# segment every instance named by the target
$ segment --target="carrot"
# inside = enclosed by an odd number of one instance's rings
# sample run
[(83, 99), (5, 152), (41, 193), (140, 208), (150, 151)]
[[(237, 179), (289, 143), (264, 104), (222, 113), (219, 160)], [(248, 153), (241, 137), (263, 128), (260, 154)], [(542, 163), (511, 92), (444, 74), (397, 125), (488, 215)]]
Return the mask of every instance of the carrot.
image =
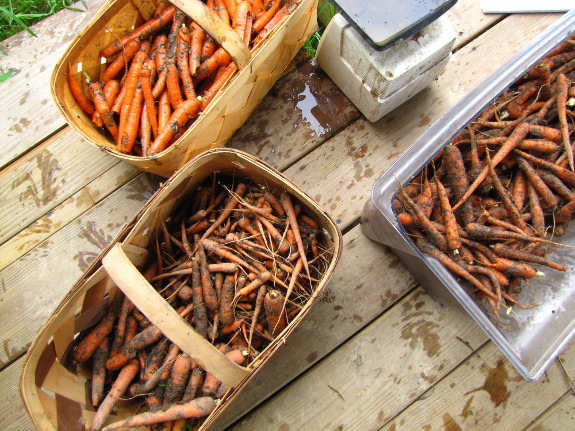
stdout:
[[(164, 360), (166, 356), (168, 348), (168, 343), (166, 339), (164, 339), (156, 343), (150, 352), (145, 362), (142, 372), (141, 380), (145, 382), (149, 380), (157, 371), (161, 367)], [(153, 388), (148, 388), (149, 391)]]
[(262, 15), (266, 10), (265, 8), (262, 0), (249, 0), (249, 2), (251, 6), (251, 13), (256, 17), (258, 17)]
[(196, 235), (197, 250), (196, 257), (199, 261), (199, 265), (203, 295), (204, 302), (207, 308), (212, 312), (218, 309), (218, 299), (212, 280), (207, 259), (203, 245), (199, 239), (199, 235)]
[(552, 153), (556, 152), (559, 148), (557, 144), (551, 141), (542, 139), (524, 139), (518, 146), (519, 149), (526, 151), (532, 151), (542, 153)]
[(227, 325), (232, 323), (235, 319), (234, 314), (233, 302), (235, 294), (234, 277), (232, 276), (226, 276), (223, 283), (222, 287), (222, 291), (220, 296), (219, 309), (219, 320), (222, 325)]
[(205, 39), (205, 34), (203, 30), (199, 25), (192, 21), (191, 27), (192, 31), (191, 36), (189, 58), (189, 70), (191, 75), (194, 76), (196, 75), (201, 62), (201, 51), (204, 39)]
[(520, 212), (523, 210), (526, 197), (526, 182), (525, 175), (519, 170), (515, 175), (512, 185), (511, 190), (511, 197), (517, 208)]
[(191, 359), (184, 353), (180, 353), (176, 359), (171, 369), (170, 377), (167, 382), (163, 400), (164, 404), (169, 404), (180, 400), (185, 390), (191, 370)]
[(223, 4), (224, 4), (230, 16), (231, 16), (235, 15), (237, 7), (237, 3), (236, 0), (223, 0)]
[(196, 98), (183, 101), (177, 109), (173, 112), (167, 125), (161, 129), (157, 138), (153, 142), (150, 151), (152, 154), (156, 154), (167, 148), (178, 131), (182, 129), (184, 125), (198, 113), (200, 107), (200, 103)]
[(447, 251), (448, 247), (446, 239), (423, 213), (417, 205), (408, 195), (401, 186), (399, 192), (406, 204), (409, 208), (413, 214), (413, 215), (417, 217), (418, 225), (425, 231), (429, 238), (431, 242), (437, 246), (443, 251)]
[(277, 290), (271, 290), (267, 292), (264, 301), (264, 308), (266, 316), (268, 330), (271, 336), (275, 338), (277, 336), (284, 330), (287, 324), (286, 315), (283, 306), (286, 300), (282, 294)]
[(173, 404), (161, 407), (155, 411), (145, 412), (120, 421), (116, 422), (105, 427), (102, 431), (110, 431), (126, 427), (146, 426), (158, 423), (167, 422), (185, 418), (201, 418), (209, 415), (216, 407), (216, 403), (212, 397), (200, 397), (180, 404)]
[(280, 201), (283, 207), (287, 217), (288, 224), (293, 232), (300, 256), (307, 274), (308, 278), (311, 278), (309, 269), (309, 265), (305, 254), (306, 252), (302, 239), (299, 226), (297, 222), (297, 215), (294, 206), (288, 193), (282, 192), (280, 195)]
[(168, 96), (166, 91), (163, 91), (160, 97), (158, 104), (158, 131), (162, 130), (166, 127), (169, 122), (171, 115), (171, 107)]
[(552, 127), (539, 125), (535, 124), (529, 124), (529, 133), (538, 138), (549, 140), (553, 142), (560, 143), (562, 142), (562, 135), (560, 130)]
[(121, 136), (119, 135), (118, 149), (122, 152), (127, 153), (131, 152), (137, 139), (138, 127), (143, 106), (143, 93), (141, 88), (136, 88), (129, 112), (125, 122), (125, 127)]
[(203, 41), (201, 53), (201, 61), (203, 62), (207, 60), (209, 58), (216, 52), (216, 43), (215, 41), (209, 33), (205, 33), (204, 41)]
[(92, 405), (96, 408), (100, 403), (104, 396), (104, 391), (106, 376), (106, 370), (105, 365), (109, 352), (109, 340), (106, 336), (101, 342), (95, 352), (92, 367), (92, 384), (91, 393)]
[(120, 109), (120, 117), (119, 132), (118, 134), (120, 142), (123, 138), (127, 120), (131, 111), (131, 106), (134, 100), (141, 73), (141, 70), (144, 62), (148, 57), (149, 52), (151, 48), (149, 42), (144, 41), (140, 46), (130, 65), (124, 85), (126, 89), (123, 99), (123, 103)]
[(119, 51), (130, 41), (135, 39), (144, 40), (150, 35), (167, 25), (173, 18), (177, 10), (176, 6), (170, 5), (164, 9), (164, 11), (156, 18), (151, 19), (137, 28), (132, 32), (122, 37), (118, 40), (107, 46), (100, 51), (100, 57), (108, 57)]
[(486, 158), (492, 185), (493, 185), (514, 225), (518, 227), (526, 234), (530, 234), (530, 230), (525, 222), (522, 218), (519, 210), (513, 201), (511, 196), (501, 182), (493, 167), (488, 151), (486, 151)]
[[(492, 163), (493, 167), (497, 166), (512, 150), (516, 148), (520, 141), (524, 139), (530, 129), (530, 125), (527, 123), (522, 123), (517, 126), (505, 142), (496, 153), (492, 159)], [(466, 201), (482, 182), (487, 177), (489, 169), (485, 167), (470, 186), (465, 193), (453, 207), (452, 209), (455, 210)]]
[(435, 258), (449, 270), (453, 273), (463, 278), (486, 295), (494, 299), (498, 297), (476, 278), (454, 261), (447, 255), (430, 243), (422, 238), (418, 238), (416, 242), (417, 247), (424, 253), (429, 255)]
[(505, 274), (509, 276), (517, 277), (526, 279), (530, 279), (538, 276), (542, 276), (545, 274), (539, 271), (538, 271), (531, 266), (525, 263), (516, 261), (501, 257), (500, 257), (491, 265), (495, 268), (501, 271)]
[(539, 175), (544, 182), (559, 195), (563, 198), (569, 200), (575, 199), (575, 192), (565, 185), (558, 177), (547, 171), (542, 169), (538, 171)]
[(91, 427), (91, 431), (99, 431), (119, 399), (124, 394), (130, 383), (136, 376), (139, 370), (139, 363), (136, 359), (132, 359), (121, 370), (112, 387), (105, 398), (100, 405), (93, 418)]
[(226, 24), (230, 24), (230, 18), (229, 13), (224, 3), (224, 0), (215, 0), (214, 5), (215, 10), (217, 14)]
[(540, 166), (552, 173), (566, 183), (572, 186), (575, 186), (575, 173), (558, 165), (519, 150), (514, 150), (515, 154), (519, 155), (524, 159), (538, 166)]
[(152, 90), (152, 94), (154, 99), (159, 98), (165, 88), (166, 82), (167, 73), (166, 68), (167, 64), (167, 50), (168, 40), (167, 36), (163, 35), (159, 35), (155, 41), (156, 45), (154, 52), (154, 60), (156, 64), (156, 69), (158, 76)]
[(194, 367), (182, 398), (182, 401), (187, 401), (191, 400), (195, 398), (198, 390), (200, 387), (204, 377), (204, 371), (199, 367)]
[(196, 97), (194, 86), (190, 73), (188, 54), (190, 47), (191, 37), (189, 31), (186, 27), (182, 27), (178, 34), (177, 44), (176, 63), (178, 68), (179, 74), (186, 98), (191, 99)]
[(204, 302), (199, 265), (197, 259), (194, 259), (192, 263), (193, 272), (192, 275), (192, 299), (194, 307), (193, 323), (195, 329), (202, 337), (207, 338), (208, 324), (208, 319), (206, 307)]
[(258, 219), (267, 229), (269, 234), (276, 245), (276, 250), (275, 250), (278, 254), (283, 255), (287, 254), (290, 250), (290, 246), (284, 237), (276, 228), (270, 221), (263, 217), (257, 217), (257, 221)]
[(492, 246), (493, 251), (500, 256), (516, 260), (518, 260), (541, 264), (560, 271), (566, 271), (567, 267), (563, 265), (557, 263), (546, 258), (512, 247), (506, 245), (502, 243), (497, 243)]
[(102, 88), (99, 82), (93, 82), (89, 85), (89, 89), (96, 108), (96, 110), (102, 119), (104, 124), (110, 133), (113, 137), (116, 142), (118, 138), (118, 128), (105, 96)]
[(194, 78), (194, 82), (198, 83), (202, 81), (217, 70), (221, 66), (228, 66), (231, 62), (231, 56), (222, 48), (218, 48), (214, 53), (204, 60), (201, 63)]
[(128, 63), (134, 56), (140, 47), (141, 41), (137, 38), (128, 42), (121, 50), (120, 54), (108, 65), (103, 73), (100, 78), (101, 81), (105, 83), (113, 79), (125, 68)]
[(201, 108), (203, 110), (205, 110), (210, 102), (214, 99), (217, 94), (223, 87), (228, 81), (233, 74), (237, 69), (236, 63), (230, 63), (224, 70), (224, 71), (220, 76), (216, 78), (209, 88), (202, 97)]
[(153, 60), (149, 59), (143, 65), (140, 77), (140, 81), (147, 112), (148, 119), (151, 126), (154, 138), (158, 136), (158, 126), (157, 113), (155, 107), (155, 103), (154, 98), (152, 92), (151, 80), (153, 65), (152, 66)]
[(116, 314), (112, 313), (108, 313), (108, 315), (97, 324), (82, 340), (74, 349), (73, 358), (77, 362), (82, 363), (86, 362), (96, 350), (104, 338), (106, 338), (113, 328), (114, 323), (116, 319)]
[(267, 293), (267, 286), (263, 285), (259, 287), (255, 301), (255, 305), (251, 321), (248, 339), (248, 350), (250, 350), (252, 345), (253, 336), (255, 327), (264, 304), (264, 300)]
[(67, 78), (68, 86), (71, 92), (73, 97), (78, 105), (87, 115), (92, 116), (96, 112), (92, 103), (86, 96), (83, 91), (81, 87), (74, 77), (74, 73), (71, 65), (69, 62), (67, 73)]
[[(221, 383), (214, 375), (210, 373), (206, 373), (201, 391), (202, 396), (214, 396)], [(246, 351), (238, 349), (234, 349), (226, 353), (225, 355), (227, 359), (239, 365), (243, 364), (247, 355)]]
[[(257, 36), (254, 39), (252, 43), (254, 46), (262, 40), (275, 26), (297, 6), (297, 2), (289, 0), (279, 9), (276, 12), (264, 26)], [(278, 0), (277, 3), (282, 3)]]
[(234, 300), (236, 300), (241, 296), (246, 296), (253, 291), (257, 289), (273, 277), (270, 271), (264, 271), (257, 274), (256, 278), (244, 287), (242, 289), (238, 290), (235, 296)]
[(556, 92), (556, 104), (560, 129), (564, 148), (571, 170), (575, 171), (573, 156), (573, 150), (572, 150), (569, 136), (570, 134), (568, 129), (566, 109), (566, 104), (568, 96), (568, 90), (570, 85), (566, 77), (562, 72), (557, 76), (556, 85), (557, 87)]
[(445, 236), (448, 249), (454, 254), (458, 254), (461, 246), (461, 241), (459, 235), (459, 227), (456, 219), (451, 207), (448, 196), (442, 183), (436, 178), (434, 183), (437, 185), (439, 198), (442, 210), (442, 214), (443, 224), (445, 228)]
[(251, 4), (247, 1), (242, 1), (237, 4), (235, 13), (232, 14), (232, 28), (237, 32), (239, 36), (243, 39), (244, 35), (246, 32), (246, 27), (249, 21), (248, 16), (251, 12)]
[(162, 336), (162, 332), (154, 325), (150, 325), (136, 335), (132, 340), (122, 346), (117, 354), (107, 360), (106, 367), (109, 370), (115, 370), (121, 368), (133, 358), (134, 358), (139, 350), (158, 341)]
[(516, 155), (515, 157), (517, 161), (519, 167), (524, 173), (526, 177), (536, 190), (539, 195), (549, 207), (553, 208), (558, 205), (558, 199), (540, 177), (535, 170), (529, 163), (528, 161), (521, 157)]
[(572, 214), (575, 209), (575, 200), (570, 200), (558, 210), (554, 212), (554, 219), (556, 224), (562, 223), (566, 223), (572, 220)]

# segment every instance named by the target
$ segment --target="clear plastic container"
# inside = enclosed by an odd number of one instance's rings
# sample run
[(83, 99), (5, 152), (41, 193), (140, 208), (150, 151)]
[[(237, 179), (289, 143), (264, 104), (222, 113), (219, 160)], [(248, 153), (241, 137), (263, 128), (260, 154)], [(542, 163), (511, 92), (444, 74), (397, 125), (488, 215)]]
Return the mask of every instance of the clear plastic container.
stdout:
[[(435, 155), (469, 122), (542, 57), (575, 32), (575, 8), (564, 15), (472, 91), (435, 123), (409, 148), (405, 151), (383, 175), (377, 179), (362, 212), (362, 228), (365, 235), (390, 247), (432, 297), (445, 305), (468, 313), (502, 351), (523, 377), (528, 380), (537, 380), (575, 333), (575, 289), (570, 288), (575, 285), (575, 249), (561, 247), (555, 259), (570, 267), (565, 273), (558, 274), (546, 271), (548, 275), (530, 283), (533, 289), (524, 288), (520, 300), (524, 303), (540, 301), (539, 305), (530, 309), (515, 309), (505, 317), (508, 328), (502, 328), (494, 324), (485, 309), (437, 260), (421, 253), (410, 239), (398, 221), (393, 205), (398, 189), (398, 182), (405, 185), (430, 162)], [(575, 234), (569, 232), (561, 238), (561, 242), (575, 245)]]

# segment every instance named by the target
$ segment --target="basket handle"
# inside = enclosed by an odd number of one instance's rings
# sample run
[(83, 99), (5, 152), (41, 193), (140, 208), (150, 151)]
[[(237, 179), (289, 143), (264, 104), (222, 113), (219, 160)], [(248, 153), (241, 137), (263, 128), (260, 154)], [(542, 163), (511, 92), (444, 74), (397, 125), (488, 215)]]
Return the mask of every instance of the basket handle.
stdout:
[(250, 57), (250, 50), (236, 31), (227, 24), (212, 10), (199, 0), (170, 0), (170, 2), (181, 10), (189, 17), (195, 21), (220, 44), (231, 57), (238, 67), (241, 68), (246, 65)]
[(117, 242), (103, 258), (102, 264), (110, 277), (141, 312), (184, 352), (190, 356), (202, 368), (230, 387), (236, 387), (248, 374), (249, 370), (236, 364), (229, 360), (215, 347), (206, 339), (197, 333), (158, 293), (149, 283), (133, 264), (124, 251), (121, 244)]

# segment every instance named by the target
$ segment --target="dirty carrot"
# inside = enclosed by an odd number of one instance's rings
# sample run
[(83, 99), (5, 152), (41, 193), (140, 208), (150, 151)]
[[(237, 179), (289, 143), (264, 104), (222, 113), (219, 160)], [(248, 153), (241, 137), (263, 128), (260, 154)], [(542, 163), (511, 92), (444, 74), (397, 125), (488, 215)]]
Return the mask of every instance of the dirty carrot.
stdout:
[(566, 109), (566, 105), (568, 96), (568, 91), (570, 84), (564, 74), (560, 73), (557, 77), (556, 82), (557, 87), (556, 92), (556, 105), (560, 129), (564, 148), (571, 170), (575, 170), (573, 158), (573, 151), (571, 147), (570, 138), (569, 139), (570, 134), (568, 128)]
[[(529, 123), (522, 123), (518, 125), (493, 157), (492, 162), (493, 167), (497, 166), (525, 137), (529, 131), (530, 127)], [(464, 202), (465, 202), (483, 181), (488, 174), (488, 168), (485, 167), (470, 186), (465, 193), (453, 207), (452, 209), (455, 210)]]
[(87, 97), (84, 93), (80, 85), (74, 77), (74, 73), (71, 64), (68, 64), (67, 77), (68, 85), (73, 97), (78, 105), (87, 115), (92, 116), (96, 112), (92, 103)]
[(442, 213), (443, 224), (445, 228), (445, 233), (444, 231), (448, 249), (454, 254), (458, 254), (461, 246), (461, 241), (459, 235), (459, 227), (456, 219), (451, 207), (447, 193), (442, 183), (435, 177), (435, 183), (437, 186)]
[(197, 114), (200, 108), (200, 102), (195, 98), (193, 99), (185, 100), (180, 105), (172, 114), (166, 126), (160, 129), (159, 135), (153, 142), (149, 151), (153, 154), (159, 153), (168, 147), (176, 133), (182, 129), (185, 124)]
[(271, 290), (267, 292), (264, 301), (264, 308), (269, 330), (271, 336), (275, 337), (281, 333), (285, 328), (287, 324), (286, 315), (284, 309), (284, 303), (286, 300), (282, 294), (277, 290)]
[(176, 403), (161, 407), (154, 411), (145, 412), (117, 422), (111, 424), (102, 429), (102, 431), (110, 431), (126, 427), (146, 426), (158, 423), (167, 422), (185, 418), (201, 418), (209, 415), (216, 406), (215, 400), (210, 397), (199, 397), (181, 404)]
[(91, 431), (97, 431), (101, 430), (104, 423), (119, 399), (124, 393), (133, 379), (135, 378), (139, 370), (139, 363), (137, 359), (133, 359), (123, 367), (110, 390), (98, 408), (92, 422)]
[(104, 338), (108, 336), (112, 330), (117, 315), (113, 313), (108, 313), (108, 315), (103, 319), (90, 331), (88, 335), (84, 337), (74, 350), (73, 357), (75, 361), (82, 363), (88, 360), (96, 350)]
[(88, 87), (92, 96), (92, 99), (95, 105), (97, 112), (108, 130), (113, 137), (116, 142), (118, 138), (118, 127), (109, 106), (105, 96), (102, 88), (99, 82), (92, 82)]

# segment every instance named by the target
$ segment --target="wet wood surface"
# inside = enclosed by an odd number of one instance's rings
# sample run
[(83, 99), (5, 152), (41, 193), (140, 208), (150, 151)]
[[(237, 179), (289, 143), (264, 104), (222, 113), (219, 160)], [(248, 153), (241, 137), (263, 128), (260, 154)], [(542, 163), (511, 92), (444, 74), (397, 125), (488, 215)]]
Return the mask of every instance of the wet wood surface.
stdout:
[[(374, 180), (428, 127), (474, 87), (558, 18), (559, 14), (484, 15), (476, 0), (461, 0), (447, 14), (458, 35), (454, 52), (444, 71), (428, 88), (377, 122), (369, 123), (312, 60), (303, 61), (277, 83), (228, 146), (250, 152), (286, 174), (329, 212), (344, 233), (344, 252), (325, 294), (242, 396), (217, 422), (218, 429), (336, 430), (489, 429), (514, 430), (553, 430), (574, 417), (575, 346), (571, 343), (538, 382), (526, 382), (471, 318), (444, 307), (428, 296), (389, 249), (364, 237), (358, 219)], [(0, 313), (3, 347), (0, 351), (0, 413), (4, 418), (4, 430), (33, 430), (19, 396), (18, 379), (25, 353), (35, 334), (86, 267), (156, 191), (163, 180), (94, 149), (65, 124), (48, 92), (51, 69), (68, 44), (103, 2), (90, 0), (86, 12), (66, 11), (33, 27), (39, 36), (38, 40), (22, 33), (0, 44), (0, 74), (12, 70), (12, 77), (0, 86), (3, 101), (0, 124), (6, 140), (0, 163)]]

